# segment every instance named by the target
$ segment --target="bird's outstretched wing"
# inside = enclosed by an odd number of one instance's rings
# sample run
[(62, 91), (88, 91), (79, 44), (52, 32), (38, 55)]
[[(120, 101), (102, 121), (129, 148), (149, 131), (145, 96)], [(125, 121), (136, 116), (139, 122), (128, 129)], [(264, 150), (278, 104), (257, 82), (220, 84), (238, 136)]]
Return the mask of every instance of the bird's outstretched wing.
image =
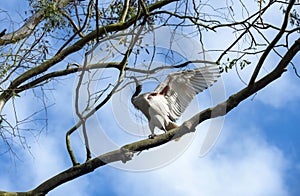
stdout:
[(165, 81), (160, 84), (155, 90), (155, 93), (162, 95), (164, 95), (168, 102), (169, 110), (170, 108), (169, 118), (173, 121), (177, 120), (185, 110), (196, 94), (206, 89), (214, 83), (220, 75), (220, 68), (216, 65), (211, 66), (207, 66), (191, 70), (188, 70), (169, 74)]

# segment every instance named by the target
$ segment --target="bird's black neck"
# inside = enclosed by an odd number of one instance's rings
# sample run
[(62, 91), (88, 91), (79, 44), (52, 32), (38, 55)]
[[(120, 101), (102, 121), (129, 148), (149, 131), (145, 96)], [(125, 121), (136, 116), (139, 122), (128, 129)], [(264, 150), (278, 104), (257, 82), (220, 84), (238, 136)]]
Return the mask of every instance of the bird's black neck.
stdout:
[(132, 99), (140, 94), (142, 90), (142, 86), (143, 85), (139, 84), (136, 86), (136, 90), (135, 90), (134, 94), (133, 94), (131, 99)]
[(136, 88), (134, 93), (131, 98), (131, 101), (137, 96), (141, 93), (142, 89), (142, 84), (134, 77), (134, 78), (136, 84)]

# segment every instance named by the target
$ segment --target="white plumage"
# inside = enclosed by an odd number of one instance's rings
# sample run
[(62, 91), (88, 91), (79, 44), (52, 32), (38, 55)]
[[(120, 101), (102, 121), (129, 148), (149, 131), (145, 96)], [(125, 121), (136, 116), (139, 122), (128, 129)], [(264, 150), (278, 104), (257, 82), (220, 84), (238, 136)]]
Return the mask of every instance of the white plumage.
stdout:
[(220, 75), (220, 70), (218, 66), (214, 65), (215, 66), (207, 66), (191, 70), (188, 70), (169, 74), (165, 81), (158, 85), (154, 91), (138, 95), (141, 91), (141, 84), (132, 97), (132, 102), (135, 107), (141, 111), (147, 118), (149, 122), (149, 126), (151, 133), (150, 138), (155, 136), (154, 132), (155, 126), (162, 130), (167, 131), (178, 126), (174, 122), (178, 119), (185, 110), (195, 96), (195, 95), (204, 90), (213, 84)]

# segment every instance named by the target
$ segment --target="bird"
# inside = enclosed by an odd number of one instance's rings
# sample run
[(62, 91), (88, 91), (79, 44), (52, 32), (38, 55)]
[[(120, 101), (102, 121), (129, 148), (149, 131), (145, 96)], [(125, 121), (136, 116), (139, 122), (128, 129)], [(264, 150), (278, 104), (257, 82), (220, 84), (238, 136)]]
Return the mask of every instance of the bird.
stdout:
[(220, 76), (220, 70), (219, 66), (215, 65), (211, 65), (209, 66), (205, 66), (193, 69), (170, 73), (163, 82), (158, 85), (154, 91), (141, 94), (142, 89), (142, 85), (134, 76), (133, 78), (136, 83), (136, 88), (131, 98), (131, 101), (135, 108), (141, 111), (145, 116), (148, 120), (149, 128), (151, 132), (148, 139), (153, 139), (156, 135), (154, 132), (155, 127), (162, 130), (166, 132), (179, 126), (175, 122), (182, 114), (196, 95), (214, 84)]

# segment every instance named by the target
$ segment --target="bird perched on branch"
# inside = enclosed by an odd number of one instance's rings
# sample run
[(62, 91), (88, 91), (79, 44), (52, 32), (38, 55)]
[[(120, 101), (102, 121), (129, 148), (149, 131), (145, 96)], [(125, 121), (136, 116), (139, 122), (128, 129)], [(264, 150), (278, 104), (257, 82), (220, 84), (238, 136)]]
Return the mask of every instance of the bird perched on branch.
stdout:
[(206, 89), (214, 83), (220, 75), (220, 68), (216, 65), (211, 66), (206, 66), (191, 70), (187, 70), (169, 74), (164, 82), (160, 83), (157, 87), (153, 92), (149, 92), (139, 95), (142, 90), (142, 86), (136, 78), (134, 78), (137, 85), (136, 90), (131, 99), (132, 104), (145, 115), (149, 122), (149, 126), (151, 133), (148, 138), (155, 138), (154, 129), (156, 127), (166, 132), (174, 128), (178, 127), (174, 122), (179, 118), (196, 95)]

